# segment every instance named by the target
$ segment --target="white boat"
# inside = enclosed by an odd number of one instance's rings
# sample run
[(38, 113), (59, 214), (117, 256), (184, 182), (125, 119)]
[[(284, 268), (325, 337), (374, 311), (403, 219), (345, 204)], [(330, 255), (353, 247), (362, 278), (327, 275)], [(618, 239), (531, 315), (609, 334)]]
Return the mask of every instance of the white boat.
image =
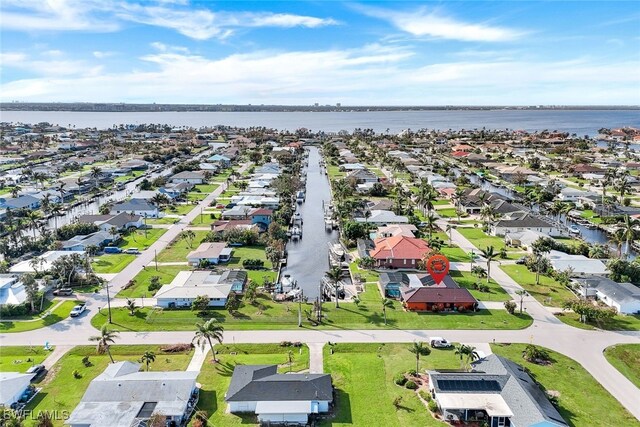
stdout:
[(580, 229), (575, 225), (571, 225), (569, 228), (569, 233), (574, 234), (580, 234)]
[(330, 254), (334, 257), (341, 261), (344, 259), (345, 252), (341, 244), (339, 243), (328, 243), (329, 247)]

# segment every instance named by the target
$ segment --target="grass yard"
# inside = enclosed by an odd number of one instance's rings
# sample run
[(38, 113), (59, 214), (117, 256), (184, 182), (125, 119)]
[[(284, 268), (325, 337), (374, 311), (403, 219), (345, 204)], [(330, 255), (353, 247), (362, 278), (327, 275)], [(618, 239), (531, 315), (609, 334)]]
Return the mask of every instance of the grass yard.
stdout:
[(187, 240), (180, 238), (180, 235), (168, 245), (165, 249), (158, 253), (157, 260), (159, 262), (187, 262), (186, 257), (188, 253), (196, 249), (205, 237), (208, 231), (198, 230), (194, 230), (195, 237), (191, 243)]
[(115, 296), (122, 298), (131, 298), (150, 297), (154, 294), (148, 291), (148, 287), (151, 277), (156, 276), (160, 277), (160, 284), (169, 284), (176, 276), (181, 271), (190, 270), (189, 266), (159, 265), (157, 271), (154, 266), (148, 266), (137, 274), (133, 279), (135, 281), (135, 285), (127, 289), (122, 290)]
[(137, 230), (122, 237), (122, 243), (118, 246), (123, 249), (132, 248), (137, 248), (142, 251), (146, 249), (158, 240), (167, 230), (163, 228), (150, 228), (152, 229), (141, 230)]
[(162, 210), (163, 213), (166, 214), (185, 215), (195, 208), (198, 205), (189, 203), (190, 204), (181, 204), (171, 205)]
[(147, 225), (158, 225), (169, 224), (173, 224), (179, 221), (180, 219), (181, 218), (171, 217), (164, 217), (162, 218), (151, 218), (146, 220)]
[(439, 199), (433, 202), (434, 207), (435, 206), (439, 206), (448, 205), (452, 203), (452, 201), (447, 199)]
[(3, 346), (0, 352), (0, 372), (18, 372), (23, 373), (32, 366), (42, 363), (51, 352), (40, 347), (28, 346)]
[(335, 179), (340, 178), (345, 176), (347, 174), (344, 172), (340, 171), (338, 166), (330, 165), (328, 165), (327, 169), (328, 175), (330, 179)]
[(528, 270), (525, 265), (503, 265), (500, 268), (522, 287), (532, 296), (541, 303), (548, 306), (557, 307), (561, 307), (563, 302), (568, 299), (575, 299), (575, 295), (567, 288), (559, 283), (554, 279), (544, 275), (540, 274), (540, 285), (535, 285), (535, 273)]
[(95, 273), (109, 274), (118, 273), (120, 272), (135, 259), (136, 255), (130, 254), (124, 254), (106, 254), (93, 258), (92, 267)]
[[(533, 320), (526, 314), (509, 315), (505, 310), (482, 310), (477, 312), (453, 313), (415, 313), (403, 311), (399, 302), (393, 301), (394, 308), (387, 309), (387, 325), (384, 324), (384, 318), (380, 302), (381, 297), (376, 284), (365, 285), (365, 292), (361, 293), (359, 307), (352, 303), (343, 302), (337, 310), (333, 302), (323, 303), (324, 321), (320, 326), (313, 326), (305, 317), (302, 327), (310, 329), (502, 329), (522, 329), (528, 327)], [(298, 307), (296, 303), (276, 303), (267, 295), (261, 294), (254, 305), (244, 304), (235, 316), (230, 315), (225, 309), (210, 310), (206, 316), (216, 318), (229, 330), (276, 330), (297, 329)], [(125, 308), (112, 309), (114, 328), (122, 330), (143, 331), (174, 330), (192, 330), (194, 323), (204, 320), (198, 313), (190, 310), (164, 310), (145, 307), (138, 310), (135, 316), (130, 316)], [(106, 322), (107, 310), (103, 310), (91, 319), (93, 327), (99, 328)], [(311, 310), (312, 304), (303, 304), (303, 310)]]
[(595, 224), (600, 224), (602, 221), (601, 217), (598, 215), (592, 210), (585, 210), (581, 212), (581, 217), (586, 219)]
[(214, 214), (216, 218), (212, 218), (212, 214), (208, 213), (198, 215), (191, 221), (190, 225), (193, 226), (209, 226), (214, 223), (214, 222), (219, 220), (219, 214)]
[(198, 192), (197, 189), (201, 193), (208, 195), (209, 194), (216, 190), (219, 186), (219, 184), (215, 183), (217, 184), (197, 184), (191, 192)]
[(32, 321), (4, 321), (0, 322), (0, 332), (4, 333), (23, 332), (42, 328), (59, 322), (67, 318), (73, 308), (79, 301), (74, 300), (65, 300), (51, 311), (45, 316)]
[[(492, 280), (487, 284), (486, 279), (479, 278), (473, 275), (469, 272), (464, 271), (450, 270), (450, 276), (462, 287), (467, 288), (476, 299), (484, 301), (506, 301), (511, 300), (510, 296), (507, 293), (499, 284)], [(489, 287), (489, 292), (481, 292), (473, 288), (475, 283), (480, 283)]]
[(362, 269), (357, 265), (357, 261), (353, 261), (349, 266), (350, 270), (354, 276), (356, 275), (360, 275), (362, 279), (366, 282), (378, 282), (379, 278), (379, 273), (372, 270)]
[[(384, 426), (388, 427), (421, 426), (441, 426), (446, 425), (431, 416), (414, 391), (396, 385), (393, 381), (395, 375), (415, 368), (415, 356), (407, 350), (410, 344), (347, 344), (339, 343), (333, 347), (335, 353), (331, 354), (327, 345), (324, 350), (324, 362), (325, 372), (331, 373), (336, 391), (335, 406), (335, 418), (323, 421), (318, 425), (325, 427), (356, 426)], [(459, 361), (452, 350), (433, 349), (430, 355), (420, 359), (420, 371), (437, 368), (444, 369), (459, 369)], [(401, 405), (397, 410), (392, 403), (397, 396), (402, 398)]]
[(499, 344), (491, 346), (494, 353), (508, 358), (526, 368), (534, 379), (545, 389), (559, 392), (558, 409), (563, 418), (572, 426), (639, 426), (640, 423), (583, 368), (576, 361), (547, 349), (553, 360), (550, 365), (540, 365), (528, 362), (522, 358), (522, 353), (526, 344), (513, 344), (509, 345)]
[(557, 315), (558, 318), (564, 323), (577, 328), (589, 330), (601, 329), (605, 330), (624, 331), (640, 331), (640, 315), (623, 315), (619, 314), (608, 320), (603, 321), (599, 323), (582, 323), (578, 314), (571, 312), (564, 312)]
[(264, 261), (264, 267), (268, 269), (272, 269), (272, 263), (266, 259), (265, 248), (264, 246), (243, 246), (239, 247), (234, 247), (231, 259), (229, 261), (226, 265), (231, 268), (242, 268), (242, 261), (246, 259), (259, 259)]
[[(110, 361), (108, 355), (100, 355), (96, 354), (95, 346), (80, 346), (71, 350), (56, 363), (38, 386), (42, 387), (42, 391), (36, 395), (26, 408), (35, 412), (55, 409), (60, 413), (64, 411), (71, 412), (76, 407), (86, 390), (90, 382), (104, 370)], [(136, 362), (145, 351), (150, 350), (156, 352), (156, 361), (150, 364), (150, 371), (182, 371), (186, 369), (191, 359), (193, 351), (186, 353), (161, 353), (159, 346), (151, 345), (121, 346), (116, 345), (111, 347), (111, 351), (116, 361), (128, 360)], [(92, 366), (85, 367), (81, 360), (84, 356), (88, 356)], [(54, 420), (54, 426), (63, 426), (64, 419)], [(76, 379), (73, 375), (74, 370), (79, 370), (81, 377)]]
[(457, 218), (456, 208), (445, 208), (443, 209), (438, 209), (435, 211), (440, 217), (445, 218)]
[(119, 176), (114, 179), (115, 182), (126, 182), (131, 181), (141, 176), (146, 172), (144, 171), (132, 171), (128, 174), (123, 176)]
[(497, 253), (498, 252), (505, 247), (504, 239), (496, 236), (490, 236), (485, 233), (481, 228), (466, 228), (460, 227), (456, 229), (456, 230), (472, 243), (476, 248), (481, 249), (485, 249), (489, 246), (492, 245)]
[(197, 380), (202, 386), (198, 409), (206, 411), (209, 415), (209, 426), (257, 425), (257, 418), (252, 414), (231, 414), (226, 412), (227, 405), (224, 400), (224, 396), (228, 389), (235, 366), (239, 364), (278, 364), (280, 373), (289, 372), (288, 355), (289, 350), (293, 352), (293, 362), (290, 370), (295, 373), (309, 368), (309, 353), (307, 345), (299, 348), (291, 347), (282, 347), (278, 344), (235, 344), (233, 345), (218, 345), (214, 347), (220, 360), (218, 364), (211, 363), (211, 354), (208, 355)]
[[(470, 256), (465, 251), (460, 248), (456, 246), (444, 246), (440, 251), (440, 253), (447, 257), (450, 262), (470, 262)], [(445, 242), (449, 241), (447, 239)]]
[(609, 362), (613, 366), (628, 379), (640, 389), (640, 344), (620, 344), (606, 348), (604, 354)]

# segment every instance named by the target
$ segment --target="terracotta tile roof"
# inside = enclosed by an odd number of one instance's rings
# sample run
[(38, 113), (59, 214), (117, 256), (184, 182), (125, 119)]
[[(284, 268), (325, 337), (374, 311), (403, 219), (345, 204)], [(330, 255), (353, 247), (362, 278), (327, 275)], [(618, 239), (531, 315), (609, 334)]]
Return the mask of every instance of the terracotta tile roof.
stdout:
[(476, 303), (477, 301), (466, 288), (422, 287), (418, 288), (404, 289), (402, 291), (402, 298), (405, 302), (416, 303), (447, 303), (460, 302)]
[(393, 236), (393, 237), (377, 239), (375, 241), (375, 247), (370, 256), (375, 259), (421, 259), (431, 250), (425, 241), (421, 239), (404, 236)]

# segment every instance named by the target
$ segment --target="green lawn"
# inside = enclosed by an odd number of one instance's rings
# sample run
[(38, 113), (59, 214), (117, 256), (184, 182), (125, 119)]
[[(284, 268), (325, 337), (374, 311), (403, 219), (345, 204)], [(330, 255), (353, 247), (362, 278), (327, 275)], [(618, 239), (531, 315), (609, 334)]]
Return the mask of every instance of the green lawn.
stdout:
[(123, 249), (132, 248), (137, 248), (142, 251), (146, 249), (161, 237), (167, 230), (163, 228), (150, 228), (152, 229), (141, 230), (137, 230), (122, 237), (122, 241), (119, 247)]
[(131, 181), (141, 176), (146, 172), (144, 171), (130, 171), (132, 172), (128, 174), (123, 176), (116, 177), (114, 180), (116, 182), (126, 182)]
[(209, 353), (207, 360), (204, 364), (197, 380), (202, 386), (198, 405), (198, 409), (206, 411), (209, 415), (209, 426), (257, 425), (257, 418), (251, 414), (236, 415), (226, 412), (227, 405), (224, 400), (224, 396), (228, 389), (235, 366), (239, 364), (277, 364), (281, 373), (289, 372), (288, 355), (289, 350), (293, 352), (293, 362), (291, 366), (291, 371), (296, 372), (307, 369), (309, 364), (309, 354), (308, 347), (304, 346), (299, 348), (291, 347), (282, 347), (277, 344), (236, 344), (232, 345), (218, 345), (214, 346), (221, 363), (215, 364), (210, 362), (211, 358)]
[(456, 208), (443, 208), (445, 209), (440, 209), (436, 210), (436, 212), (440, 217), (445, 218), (457, 218)]
[(157, 218), (147, 219), (146, 221), (147, 225), (152, 225), (169, 224), (173, 224), (179, 221), (180, 220), (179, 218), (171, 217), (165, 217), (161, 218)]
[[(334, 303), (323, 303), (323, 309), (326, 317), (321, 326), (314, 326), (305, 318), (302, 326), (309, 329), (501, 329), (521, 329), (529, 326), (533, 320), (527, 315), (510, 315), (504, 310), (482, 310), (477, 312), (453, 313), (416, 313), (403, 311), (399, 302), (393, 301), (394, 308), (387, 309), (387, 325), (384, 324), (382, 309), (380, 304), (381, 298), (377, 285), (371, 284), (365, 286), (366, 291), (360, 294), (360, 306), (343, 302), (337, 310)], [(277, 303), (272, 301), (269, 296), (262, 294), (254, 305), (245, 305), (239, 309), (239, 314), (232, 316), (225, 310), (220, 309), (210, 311), (208, 315), (216, 318), (229, 330), (242, 330), (297, 329), (297, 303)], [(162, 310), (145, 307), (139, 310), (135, 316), (130, 316), (127, 310), (123, 308), (112, 309), (114, 328), (138, 331), (176, 330), (192, 330), (194, 323), (202, 320), (198, 313), (190, 310)], [(107, 310), (103, 310), (91, 319), (93, 326), (99, 328), (106, 320)], [(311, 310), (311, 304), (304, 304), (302, 310)]]
[(582, 323), (578, 314), (571, 312), (564, 312), (557, 315), (560, 320), (568, 325), (582, 329), (592, 330), (597, 329), (621, 331), (640, 331), (640, 315), (616, 315), (611, 319), (597, 323)]
[(193, 192), (197, 192), (196, 189), (200, 192), (207, 195), (211, 193), (216, 190), (219, 186), (219, 184), (215, 183), (217, 184), (200, 184), (196, 185), (192, 191)]
[(485, 248), (491, 245), (494, 247), (495, 251), (499, 251), (505, 247), (504, 239), (500, 237), (487, 235), (481, 228), (466, 228), (460, 227), (456, 230), (470, 241), (474, 246), (480, 250)]
[(151, 297), (152, 293), (148, 291), (148, 287), (151, 277), (156, 276), (160, 277), (160, 284), (169, 284), (176, 276), (181, 271), (190, 270), (189, 266), (159, 265), (157, 271), (154, 266), (148, 266), (137, 274), (133, 279), (135, 281), (135, 285), (127, 289), (121, 291), (115, 296), (123, 298), (130, 298)]
[(375, 271), (371, 270), (363, 269), (359, 268), (356, 260), (349, 265), (350, 270), (354, 276), (356, 275), (360, 275), (362, 279), (366, 282), (378, 282), (379, 278), (379, 273)]
[(191, 202), (195, 201), (198, 202), (204, 200), (208, 195), (208, 193), (194, 192), (188, 192), (186, 196), (186, 199)]
[(219, 214), (214, 214), (216, 218), (212, 218), (210, 213), (206, 213), (198, 215), (191, 221), (190, 225), (195, 226), (209, 226), (214, 223), (214, 222), (219, 220)]
[(517, 344), (505, 345), (499, 344), (491, 346), (494, 353), (508, 358), (525, 367), (536, 381), (542, 385), (543, 389), (559, 392), (558, 407), (559, 412), (570, 425), (579, 427), (586, 426), (638, 426), (640, 423), (583, 368), (578, 363), (567, 357), (547, 349), (554, 361), (549, 365), (540, 365), (524, 361), (522, 354), (525, 344)]
[(3, 346), (0, 352), (0, 372), (18, 372), (23, 373), (32, 366), (42, 363), (51, 352), (47, 350), (44, 350), (41, 346), (37, 347), (31, 346), (11, 346), (5, 347)]
[(106, 254), (93, 258), (92, 267), (95, 273), (112, 274), (121, 272), (123, 269), (135, 259), (136, 255), (119, 253), (121, 254)]
[[(336, 392), (335, 405), (335, 418), (321, 422), (319, 426), (383, 426), (387, 427), (422, 426), (441, 426), (446, 425), (431, 416), (414, 391), (396, 385), (393, 381), (395, 375), (415, 368), (415, 356), (407, 350), (410, 344), (340, 344), (335, 345), (333, 355), (325, 346), (324, 357), (325, 372), (331, 373)], [(420, 370), (437, 369), (459, 369), (459, 361), (451, 350), (433, 349), (430, 355), (420, 359)], [(396, 397), (402, 397), (400, 409), (394, 407), (393, 402)]]
[[(470, 262), (470, 256), (465, 251), (460, 248), (456, 246), (444, 246), (440, 251), (443, 255), (447, 257), (450, 262)], [(447, 239), (445, 242), (449, 241)]]
[(47, 315), (32, 321), (4, 321), (0, 322), (0, 332), (4, 333), (23, 332), (42, 328), (61, 321), (67, 318), (73, 308), (78, 302), (74, 300), (65, 300)]
[(535, 285), (535, 273), (528, 270), (525, 265), (503, 265), (500, 268), (529, 293), (541, 303), (548, 306), (557, 307), (561, 307), (563, 302), (569, 299), (575, 299), (575, 295), (567, 288), (559, 283), (554, 279), (544, 275), (540, 274), (540, 285)]
[[(109, 356), (96, 354), (95, 346), (80, 346), (71, 350), (58, 361), (39, 385), (42, 389), (29, 404), (26, 408), (35, 412), (55, 409), (60, 413), (64, 411), (71, 412), (76, 407), (86, 390), (91, 380), (104, 371), (109, 362)], [(156, 361), (150, 364), (150, 371), (181, 371), (187, 368), (193, 352), (185, 353), (161, 353), (159, 346), (153, 345), (120, 346), (114, 344), (111, 348), (115, 361), (127, 360), (137, 362), (145, 351), (150, 350), (156, 352)], [(83, 356), (88, 356), (92, 366), (85, 367), (82, 361)], [(65, 421), (61, 419), (53, 422), (55, 426), (62, 426)], [(82, 378), (74, 378), (73, 373), (77, 369)]]
[(242, 261), (246, 259), (259, 259), (264, 261), (264, 270), (247, 270), (248, 276), (252, 281), (262, 284), (265, 277), (267, 277), (272, 281), (276, 280), (277, 272), (272, 270), (272, 263), (266, 259), (266, 256), (264, 246), (244, 246), (240, 247), (234, 247), (234, 249), (230, 261), (224, 265), (229, 268), (242, 269)]
[(345, 176), (347, 174), (344, 172), (340, 171), (338, 166), (330, 165), (328, 165), (327, 170), (329, 178), (334, 179), (340, 178)]
[(185, 262), (187, 261), (186, 257), (188, 253), (196, 249), (200, 244), (207, 234), (207, 231), (198, 230), (194, 230), (195, 236), (192, 242), (180, 238), (180, 235), (158, 254), (157, 259), (158, 262)]
[(628, 379), (640, 389), (640, 344), (620, 344), (606, 348), (604, 354), (609, 362), (613, 366)]
[(445, 199), (439, 199), (433, 202), (434, 207), (435, 206), (437, 206), (448, 205), (452, 203), (451, 200)]
[(586, 219), (595, 224), (600, 224), (602, 221), (601, 217), (598, 215), (592, 210), (585, 210), (581, 212), (581, 217)]
[[(507, 301), (512, 299), (501, 286), (491, 279), (488, 285), (486, 279), (482, 279), (472, 275), (470, 272), (463, 271), (451, 270), (450, 275), (460, 286), (469, 289), (471, 294), (478, 300), (487, 301)], [(474, 289), (474, 283), (480, 283), (489, 287), (489, 292), (481, 292)]]
[(196, 208), (197, 205), (193, 204), (175, 204), (177, 205), (173, 205), (169, 206), (162, 210), (162, 212), (166, 214), (185, 215), (195, 208)]

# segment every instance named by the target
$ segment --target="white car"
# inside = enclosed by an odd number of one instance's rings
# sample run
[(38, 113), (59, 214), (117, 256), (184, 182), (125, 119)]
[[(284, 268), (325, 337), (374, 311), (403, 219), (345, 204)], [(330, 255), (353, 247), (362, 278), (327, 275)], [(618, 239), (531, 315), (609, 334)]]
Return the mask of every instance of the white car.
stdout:
[(432, 348), (447, 348), (452, 346), (452, 344), (448, 341), (442, 337), (429, 337), (429, 342)]
[(77, 305), (71, 310), (70, 315), (72, 317), (77, 317), (81, 314), (86, 310), (86, 305), (84, 304), (81, 304)]

